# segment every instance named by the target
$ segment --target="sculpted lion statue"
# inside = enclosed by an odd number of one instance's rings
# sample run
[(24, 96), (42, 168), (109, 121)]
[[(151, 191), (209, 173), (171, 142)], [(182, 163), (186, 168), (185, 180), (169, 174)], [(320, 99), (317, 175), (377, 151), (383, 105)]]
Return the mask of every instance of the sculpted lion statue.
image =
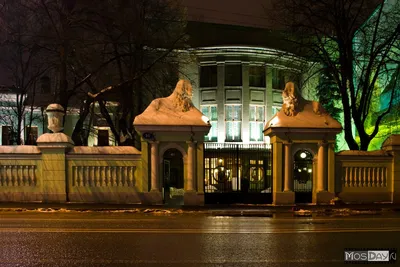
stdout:
[(303, 109), (305, 105), (311, 105), (314, 113), (318, 115), (320, 115), (327, 112), (325, 110), (319, 102), (305, 100), (296, 89), (293, 82), (288, 82), (285, 87), (282, 93), (283, 102), (282, 109), (286, 116), (294, 116)]
[(192, 89), (193, 91), (191, 84), (188, 80), (179, 80), (172, 94), (174, 101), (174, 103), (175, 107), (183, 112), (187, 111), (194, 106), (192, 100)]
[(298, 110), (299, 101), (301, 101), (302, 97), (298, 94), (293, 82), (288, 82), (285, 87), (282, 93), (283, 103), (282, 108), (284, 112), (287, 116), (294, 116), (297, 114)]

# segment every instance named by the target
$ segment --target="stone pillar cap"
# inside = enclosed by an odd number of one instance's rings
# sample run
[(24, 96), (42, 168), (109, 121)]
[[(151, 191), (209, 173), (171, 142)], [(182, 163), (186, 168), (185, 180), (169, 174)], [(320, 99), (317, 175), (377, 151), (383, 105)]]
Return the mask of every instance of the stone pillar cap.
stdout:
[(47, 112), (60, 112), (64, 113), (64, 109), (63, 106), (62, 106), (59, 104), (51, 104), (47, 106), (46, 111)]

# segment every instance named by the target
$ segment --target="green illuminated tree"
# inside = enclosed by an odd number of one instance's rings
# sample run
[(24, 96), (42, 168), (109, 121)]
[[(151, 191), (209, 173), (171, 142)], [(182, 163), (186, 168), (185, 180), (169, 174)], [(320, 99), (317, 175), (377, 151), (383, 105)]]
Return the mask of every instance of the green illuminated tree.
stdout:
[[(299, 37), (290, 39), (309, 60), (321, 63), (321, 70), (329, 73), (336, 86), (330, 86), (329, 91), (334, 90), (340, 97), (339, 104), (343, 110), (344, 136), (350, 150), (367, 150), (371, 142), (376, 136), (384, 120), (394, 109), (398, 95), (397, 80), (399, 76), (399, 69), (400, 3), (395, 1), (331, 0), (312, 0), (308, 1), (296, 0), (282, 0), (275, 3), (274, 8), (277, 20), (284, 24), (290, 35)], [(377, 103), (385, 91), (386, 101)], [(353, 132), (353, 124), (356, 132)]]

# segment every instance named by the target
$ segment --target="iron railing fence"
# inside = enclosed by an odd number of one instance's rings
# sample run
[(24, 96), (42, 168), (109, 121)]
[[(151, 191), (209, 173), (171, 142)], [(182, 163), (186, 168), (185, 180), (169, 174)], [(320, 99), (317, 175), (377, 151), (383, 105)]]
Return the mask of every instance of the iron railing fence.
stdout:
[(226, 193), (231, 192), (254, 193), (271, 193), (272, 189), (272, 150), (269, 144), (244, 144), (210, 143), (205, 143), (204, 161), (205, 171), (205, 193)]

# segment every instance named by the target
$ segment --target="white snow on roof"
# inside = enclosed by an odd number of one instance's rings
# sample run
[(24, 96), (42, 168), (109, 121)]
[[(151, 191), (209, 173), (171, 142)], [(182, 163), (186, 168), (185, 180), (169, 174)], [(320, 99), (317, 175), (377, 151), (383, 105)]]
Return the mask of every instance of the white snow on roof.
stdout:
[(136, 117), (134, 121), (134, 125), (174, 125), (185, 126), (189, 125), (194, 126), (207, 126), (208, 124), (202, 119), (204, 116), (197, 108), (193, 107), (185, 112), (179, 110), (174, 106), (173, 101), (173, 96), (168, 96), (170, 97), (156, 99), (152, 101), (148, 108), (141, 114)]
[(389, 156), (385, 151), (381, 150), (369, 151), (351, 150), (345, 150), (337, 153), (336, 155), (341, 156)]
[(191, 101), (192, 88), (189, 81), (180, 80), (177, 85), (173, 93), (169, 97), (154, 99), (143, 113), (135, 117), (134, 121), (134, 125), (145, 125), (188, 126), (209, 126), (208, 118), (203, 115), (198, 109), (194, 107)]
[(37, 146), (27, 145), (22, 145), (18, 146), (16, 145), (14, 146), (0, 146), (0, 154), (40, 154), (41, 152)]
[(304, 105), (302, 110), (294, 116), (287, 116), (282, 109), (266, 123), (264, 130), (271, 128), (305, 128), (338, 129), (342, 129), (341, 125), (338, 121), (334, 119), (327, 113), (316, 114), (313, 109), (313, 101), (306, 101)]
[(127, 146), (114, 146), (106, 147), (108, 146), (102, 147), (93, 147), (79, 146), (75, 146), (77, 147), (73, 147), (69, 154), (91, 154), (95, 155), (99, 154), (101, 155), (105, 154), (116, 155), (124, 155), (128, 154), (133, 155), (141, 154), (141, 152), (137, 149), (133, 147)]

